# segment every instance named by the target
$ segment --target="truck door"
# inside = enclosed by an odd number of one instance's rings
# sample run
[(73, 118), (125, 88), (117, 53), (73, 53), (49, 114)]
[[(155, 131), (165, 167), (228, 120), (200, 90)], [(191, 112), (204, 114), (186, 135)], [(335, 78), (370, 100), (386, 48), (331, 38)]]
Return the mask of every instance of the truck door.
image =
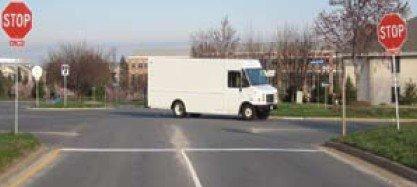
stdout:
[(234, 115), (238, 115), (240, 106), (243, 100), (245, 91), (247, 86), (245, 86), (247, 81), (244, 80), (247, 80), (242, 77), (243, 76), (242, 71), (236, 70), (231, 70), (233, 71), (228, 71), (228, 84), (226, 90), (225, 102), (225, 111), (227, 114)]

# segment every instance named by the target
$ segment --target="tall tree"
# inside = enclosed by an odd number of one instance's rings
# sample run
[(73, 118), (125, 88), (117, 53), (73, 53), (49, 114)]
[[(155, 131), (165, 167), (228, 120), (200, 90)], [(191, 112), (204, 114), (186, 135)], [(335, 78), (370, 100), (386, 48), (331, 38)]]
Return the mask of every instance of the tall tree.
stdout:
[(129, 86), (129, 78), (128, 74), (129, 70), (129, 65), (128, 65), (125, 57), (123, 55), (120, 60), (120, 86), (122, 89), (123, 90), (128, 90)]
[(191, 35), (192, 44), (191, 49), (191, 55), (194, 57), (218, 57), (225, 58), (230, 56), (234, 54), (240, 42), (240, 38), (237, 36), (237, 32), (232, 26), (228, 17), (226, 16), (221, 22), (221, 24), (219, 28), (210, 29), (206, 31), (199, 31)]
[[(309, 60), (310, 56), (314, 49), (314, 39), (311, 27), (306, 26), (302, 29), (290, 25), (286, 25), (283, 29), (277, 31), (277, 35), (276, 50), (278, 54), (277, 65), (276, 69), (277, 71), (277, 88), (286, 88), (285, 92), (287, 93), (286, 100), (290, 101), (294, 101), (296, 92), (299, 91), (303, 91), (306, 95), (307, 91), (307, 81), (308, 71), (312, 69), (311, 65)], [(280, 80), (285, 82), (285, 85), (280, 84)]]

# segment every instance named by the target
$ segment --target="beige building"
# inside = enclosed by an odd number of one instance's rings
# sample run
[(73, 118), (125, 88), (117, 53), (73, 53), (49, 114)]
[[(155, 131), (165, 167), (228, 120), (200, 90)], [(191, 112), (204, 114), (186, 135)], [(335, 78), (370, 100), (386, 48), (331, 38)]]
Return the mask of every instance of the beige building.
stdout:
[(138, 93), (143, 93), (147, 83), (148, 63), (148, 57), (146, 56), (130, 56), (121, 60), (120, 69), (120, 84), (123, 90), (127, 92), (128, 92), (129, 95), (134, 95)]
[[(369, 102), (373, 105), (385, 104), (389, 104), (393, 102), (395, 92), (394, 71), (392, 63), (392, 57), (389, 55), (382, 52), (373, 53), (361, 55), (358, 59), (359, 63), (363, 65), (358, 70), (359, 74), (358, 81), (356, 84), (358, 91), (358, 101), (364, 101)], [(408, 21), (408, 39), (404, 46), (403, 51), (395, 60), (397, 68), (398, 77), (399, 77), (398, 83), (401, 94), (404, 92), (406, 84), (409, 82), (417, 83), (417, 17)], [(348, 74), (355, 80), (355, 74), (351, 65), (350, 70)], [(345, 60), (350, 61), (350, 58)]]

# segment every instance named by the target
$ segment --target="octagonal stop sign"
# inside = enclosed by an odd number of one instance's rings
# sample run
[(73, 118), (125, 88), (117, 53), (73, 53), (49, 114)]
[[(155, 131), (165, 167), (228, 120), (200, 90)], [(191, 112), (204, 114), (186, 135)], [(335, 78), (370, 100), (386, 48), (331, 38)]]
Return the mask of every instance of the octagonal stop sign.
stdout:
[(378, 26), (378, 40), (382, 46), (386, 49), (386, 51), (394, 54), (400, 52), (402, 47), (406, 40), (408, 32), (407, 29), (406, 21), (403, 20), (399, 14), (394, 13), (390, 13), (385, 15), (380, 22)]
[(24, 39), (32, 28), (32, 13), (28, 6), (24, 2), (20, 1), (11, 1), (4, 10), (1, 15), (2, 27), (10, 39), (10, 46), (24, 46)]

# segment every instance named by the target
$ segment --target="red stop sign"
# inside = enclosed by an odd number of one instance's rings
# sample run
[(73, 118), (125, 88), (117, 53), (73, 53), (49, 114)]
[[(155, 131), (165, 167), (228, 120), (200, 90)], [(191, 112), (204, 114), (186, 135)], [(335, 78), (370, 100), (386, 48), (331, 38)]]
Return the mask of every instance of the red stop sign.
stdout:
[(399, 14), (393, 13), (389, 13), (391, 14), (386, 14), (380, 22), (378, 26), (378, 31), (377, 29), (378, 36), (378, 40), (380, 43), (387, 51), (388, 52), (392, 53), (396, 53), (400, 52), (402, 47), (406, 40), (408, 32), (407, 29), (406, 21), (403, 20)]
[(23, 2), (17, 1), (13, 1), (8, 4), (4, 10), (1, 15), (2, 25), (3, 29), (9, 37), (11, 41), (10, 45), (16, 45), (20, 46), (24, 45), (23, 40), (32, 28), (32, 13), (28, 6)]

